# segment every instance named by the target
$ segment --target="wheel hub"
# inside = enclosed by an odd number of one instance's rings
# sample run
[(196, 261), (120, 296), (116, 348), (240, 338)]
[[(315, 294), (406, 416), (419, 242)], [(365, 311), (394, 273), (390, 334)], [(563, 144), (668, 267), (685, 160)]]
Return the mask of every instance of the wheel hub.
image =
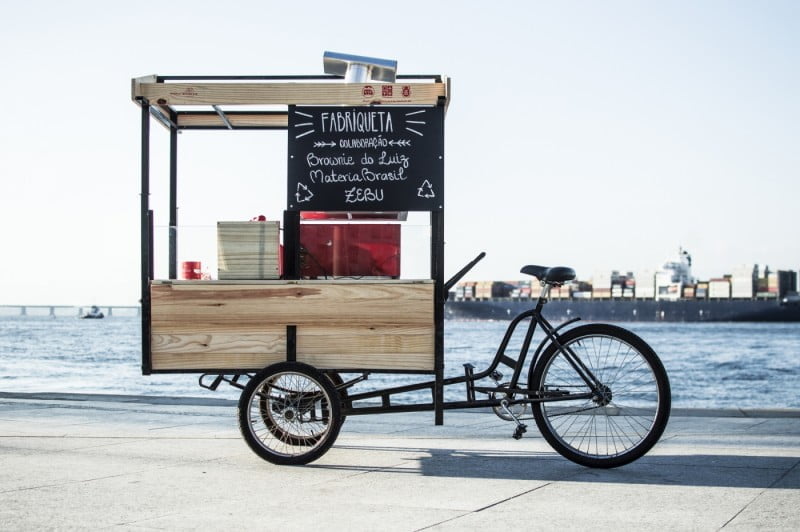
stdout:
[(613, 394), (611, 390), (608, 386), (604, 385), (595, 391), (595, 393), (591, 400), (599, 406), (605, 406), (612, 402)]

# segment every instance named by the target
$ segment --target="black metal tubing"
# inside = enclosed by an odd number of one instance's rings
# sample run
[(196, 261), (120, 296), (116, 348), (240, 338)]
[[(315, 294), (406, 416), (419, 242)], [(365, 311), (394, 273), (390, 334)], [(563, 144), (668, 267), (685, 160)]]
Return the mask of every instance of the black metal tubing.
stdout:
[(150, 105), (145, 101), (141, 101), (141, 163), (140, 220), (141, 260), (140, 267), (141, 283), (140, 288), (141, 292), (142, 344), (142, 371), (144, 375), (150, 374), (152, 364), (151, 360), (150, 331), (150, 302), (149, 287), (152, 276), (152, 212), (149, 208), (149, 197), (150, 129)]
[(284, 265), (283, 278), (286, 280), (295, 280), (300, 278), (300, 247), (299, 243), (300, 227), (300, 211), (284, 211), (283, 236), (283, 257)]
[(428, 389), (433, 391), (436, 381), (428, 381), (425, 382), (376, 390), (370, 391), (348, 396), (348, 401), (357, 401), (393, 395)]
[[(169, 196), (169, 279), (177, 279), (177, 192), (177, 169), (178, 147), (178, 130), (171, 126), (170, 131), (170, 158), (169, 177), (170, 181)], [(170, 116), (173, 122), (177, 121), (175, 116)]]
[(141, 305), (142, 327), (142, 367), (143, 375), (148, 375), (152, 373), (151, 319), (152, 315), (151, 310), (150, 281), (153, 277), (154, 268), (153, 231), (153, 210), (148, 210), (146, 216), (147, 223), (146, 236), (146, 251), (144, 251), (146, 266), (146, 280), (142, 289)]
[(286, 341), (286, 360), (289, 362), (296, 362), (297, 358), (297, 339), (297, 325), (286, 325), (286, 332), (287, 336)]
[(471, 261), (464, 267), (460, 270), (453, 276), (444, 284), (445, 298), (446, 300), (450, 289), (462, 278), (481, 260), (486, 256), (486, 252), (481, 252), (476, 258)]
[(431, 272), (434, 283), (434, 324), (435, 328), (434, 349), (434, 360), (435, 382), (434, 390), (435, 418), (435, 425), (443, 425), (444, 385), (444, 309), (447, 293), (444, 288), (444, 210), (430, 212), (432, 229), (431, 254)]
[[(382, 406), (343, 407), (342, 412), (346, 416), (388, 413), (417, 412), (435, 410), (435, 403), (421, 403), (417, 404), (406, 404)], [(502, 399), (486, 399), (472, 402), (468, 401), (461, 401), (447, 402), (442, 405), (443, 410), (468, 409), (486, 407), (495, 407), (501, 404)], [(509, 404), (521, 404), (525, 403), (571, 401), (585, 399), (591, 399), (592, 393), (586, 393), (542, 398), (534, 397), (529, 397), (509, 401)], [(347, 402), (351, 402), (350, 397)]]

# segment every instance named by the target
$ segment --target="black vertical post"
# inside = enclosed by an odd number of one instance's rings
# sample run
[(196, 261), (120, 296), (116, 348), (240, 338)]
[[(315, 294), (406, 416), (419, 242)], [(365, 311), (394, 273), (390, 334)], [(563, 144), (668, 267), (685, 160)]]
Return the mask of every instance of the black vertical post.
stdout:
[[(169, 171), (170, 183), (169, 226), (169, 279), (177, 279), (177, 158), (178, 148), (177, 143), (178, 133), (177, 128), (170, 126), (170, 167)], [(173, 123), (177, 123), (175, 116), (172, 116)]]
[(141, 235), (141, 287), (142, 348), (142, 372), (145, 376), (151, 373), (150, 324), (150, 300), (149, 287), (152, 274), (151, 240), (152, 236), (152, 212), (149, 208), (149, 169), (150, 155), (149, 151), (150, 129), (150, 105), (145, 100), (141, 104), (141, 195), (140, 199)]
[(297, 358), (296, 354), (297, 342), (296, 337), (296, 333), (297, 325), (287, 325), (286, 328), (287, 337), (286, 340), (286, 360), (289, 362), (296, 362)]
[(434, 392), (435, 425), (443, 425), (444, 399), (444, 306), (445, 302), (444, 281), (444, 211), (431, 211), (431, 224), (432, 228), (431, 243), (431, 274), (434, 281), (434, 322), (435, 327), (434, 360), (435, 381)]
[(288, 280), (300, 278), (300, 244), (299, 240), (300, 226), (300, 211), (284, 211), (283, 244), (283, 277)]

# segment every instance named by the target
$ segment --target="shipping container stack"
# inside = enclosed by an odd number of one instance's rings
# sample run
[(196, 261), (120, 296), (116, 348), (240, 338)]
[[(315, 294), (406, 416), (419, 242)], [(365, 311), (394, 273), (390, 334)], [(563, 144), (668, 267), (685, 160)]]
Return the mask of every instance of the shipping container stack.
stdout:
[(635, 295), (636, 279), (632, 272), (630, 272), (628, 277), (625, 281), (623, 289), (623, 299), (633, 299)]
[(709, 280), (708, 285), (708, 299), (729, 299), (731, 294), (731, 285), (730, 280), (727, 276), (723, 278), (717, 278)]
[(492, 289), (493, 281), (480, 281), (475, 284), (475, 299), (481, 301), (490, 299), (492, 295)]
[(516, 287), (516, 284), (513, 282), (509, 282), (497, 281), (491, 283), (491, 299), (500, 299), (512, 297), (512, 293)]
[[(757, 264), (749, 264), (735, 268), (732, 274), (695, 283), (693, 279), (689, 282), (677, 281), (669, 271), (641, 270), (635, 274), (631, 272), (622, 273), (616, 270), (605, 270), (595, 272), (590, 282), (576, 280), (561, 287), (553, 287), (550, 292), (551, 299), (599, 300), (618, 299), (670, 300), (773, 299), (783, 298), (789, 293), (796, 293), (798, 288), (798, 272), (785, 270), (771, 271), (766, 267), (761, 273)], [(507, 299), (527, 301), (538, 297), (540, 289), (539, 283), (534, 280), (496, 281), (460, 282), (450, 293), (450, 299), (454, 301), (475, 300), (481, 301)]]
[(592, 281), (592, 299), (608, 299), (611, 297), (612, 277), (612, 272), (606, 270), (601, 271), (597, 271), (593, 274)]
[(466, 300), (475, 300), (475, 282), (464, 282), (458, 284), (456, 288), (457, 299)]
[(753, 299), (755, 291), (758, 281), (758, 265), (751, 265), (740, 266), (734, 269), (730, 279), (731, 285), (731, 297), (735, 299)]
[[(629, 282), (633, 283), (633, 273), (631, 272), (622, 273), (616, 270), (613, 270), (611, 276), (611, 299), (622, 299), (623, 297), (632, 297), (632, 288), (628, 289)], [(626, 290), (628, 290), (630, 295), (626, 296)]]
[(678, 300), (681, 296), (683, 283), (680, 281), (675, 279), (674, 273), (669, 270), (665, 271), (658, 271), (655, 275), (655, 299), (660, 300)]
[(695, 299), (701, 300), (705, 300), (708, 298), (709, 288), (709, 282), (698, 282), (695, 287)]
[(641, 270), (635, 274), (635, 292), (634, 294), (637, 299), (655, 299), (655, 271), (647, 269), (649, 270)]
[(519, 287), (520, 295), (520, 299), (527, 300), (533, 298), (533, 287), (531, 281), (527, 280), (520, 282)]

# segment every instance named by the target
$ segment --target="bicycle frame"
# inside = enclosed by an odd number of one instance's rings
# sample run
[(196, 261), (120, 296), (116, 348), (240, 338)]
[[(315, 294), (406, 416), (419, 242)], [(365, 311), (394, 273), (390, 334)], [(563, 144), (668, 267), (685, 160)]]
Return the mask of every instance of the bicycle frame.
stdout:
[[(558, 331), (581, 318), (574, 318), (554, 327), (542, 314), (542, 310), (548, 299), (551, 284), (543, 284), (541, 293), (534, 308), (517, 315), (508, 326), (492, 362), (487, 369), (478, 373), (473, 372), (474, 366), (465, 363), (465, 375), (443, 379), (443, 386), (466, 384), (467, 401), (443, 402), (444, 410), (498, 406), (504, 401), (508, 404), (547, 402), (592, 398), (595, 390), (602, 386), (597, 378), (569, 348), (561, 344)], [(543, 350), (550, 344), (556, 345), (561, 351), (580, 377), (585, 381), (592, 391), (584, 394), (547, 393), (520, 387), (519, 383), (537, 326), (541, 327), (545, 335), (534, 352), (530, 367), (535, 366)], [(350, 395), (343, 399), (343, 415), (360, 415), (378, 413), (422, 411), (434, 410), (433, 395), (436, 381), (426, 382), (377, 390)], [(431, 403), (411, 404), (391, 404), (391, 396), (426, 389), (431, 391), (432, 399)], [(520, 323), (529, 319), (528, 327), (517, 360), (506, 355), (506, 350)], [(476, 382), (488, 377), (493, 378), (499, 376), (496, 372), (501, 363), (511, 368), (513, 372), (511, 379), (507, 384), (499, 384), (499, 377), (495, 379), (497, 386), (475, 386)], [(368, 373), (337, 386), (338, 390), (345, 390), (368, 378)], [(381, 397), (381, 406), (354, 406), (354, 402)], [(476, 392), (500, 397), (476, 400)]]

